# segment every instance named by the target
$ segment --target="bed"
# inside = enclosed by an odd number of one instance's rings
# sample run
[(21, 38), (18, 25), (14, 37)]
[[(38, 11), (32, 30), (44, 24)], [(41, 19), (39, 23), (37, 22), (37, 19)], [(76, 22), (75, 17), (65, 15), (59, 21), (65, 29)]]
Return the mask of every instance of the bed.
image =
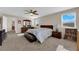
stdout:
[(52, 35), (53, 27), (52, 25), (41, 25), (40, 28), (34, 29), (30, 29), (26, 32), (24, 33), (24, 37), (30, 42), (40, 41), (38, 42), (43, 43), (45, 40), (46, 39)]

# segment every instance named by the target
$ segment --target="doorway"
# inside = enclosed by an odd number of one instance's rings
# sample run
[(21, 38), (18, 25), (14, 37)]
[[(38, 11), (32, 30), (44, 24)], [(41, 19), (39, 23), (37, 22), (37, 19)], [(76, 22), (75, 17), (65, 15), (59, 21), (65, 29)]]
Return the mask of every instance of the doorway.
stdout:
[(15, 21), (12, 21), (12, 31), (16, 32), (15, 31)]

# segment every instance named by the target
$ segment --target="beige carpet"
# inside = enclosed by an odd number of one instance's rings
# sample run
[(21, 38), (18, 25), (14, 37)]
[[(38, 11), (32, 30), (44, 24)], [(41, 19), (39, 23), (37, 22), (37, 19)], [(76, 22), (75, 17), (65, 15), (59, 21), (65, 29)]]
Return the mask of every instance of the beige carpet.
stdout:
[(0, 51), (56, 51), (56, 49), (59, 44), (63, 45), (66, 49), (73, 51), (77, 50), (76, 49), (76, 42), (66, 40), (60, 39), (55, 38), (51, 37), (47, 39), (41, 44), (37, 42), (31, 43), (27, 41), (28, 40), (23, 37), (25, 36), (16, 36), (18, 35), (12, 32), (8, 32), (10, 33), (7, 33), (7, 38), (3, 41), (3, 45), (1, 46), (0, 47)]

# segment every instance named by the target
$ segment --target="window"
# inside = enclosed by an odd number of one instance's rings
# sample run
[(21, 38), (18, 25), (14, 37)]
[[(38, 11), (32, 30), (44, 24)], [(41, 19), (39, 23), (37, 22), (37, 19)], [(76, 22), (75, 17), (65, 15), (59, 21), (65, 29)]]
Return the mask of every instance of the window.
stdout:
[(62, 27), (64, 27), (67, 28), (65, 27), (70, 28), (76, 28), (76, 13), (74, 12), (69, 12), (71, 13), (66, 13), (61, 15)]

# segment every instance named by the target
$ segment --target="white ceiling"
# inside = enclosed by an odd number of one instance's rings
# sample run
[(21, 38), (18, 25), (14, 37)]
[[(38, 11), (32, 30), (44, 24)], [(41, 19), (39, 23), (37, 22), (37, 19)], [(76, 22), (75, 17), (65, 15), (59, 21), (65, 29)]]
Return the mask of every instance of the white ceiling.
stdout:
[(25, 11), (23, 10), (31, 10), (29, 9), (37, 10), (39, 14), (39, 17), (43, 16), (54, 13), (62, 11), (73, 8), (71, 7), (0, 7), (0, 13), (3, 14), (11, 15), (16, 16), (24, 16)]

